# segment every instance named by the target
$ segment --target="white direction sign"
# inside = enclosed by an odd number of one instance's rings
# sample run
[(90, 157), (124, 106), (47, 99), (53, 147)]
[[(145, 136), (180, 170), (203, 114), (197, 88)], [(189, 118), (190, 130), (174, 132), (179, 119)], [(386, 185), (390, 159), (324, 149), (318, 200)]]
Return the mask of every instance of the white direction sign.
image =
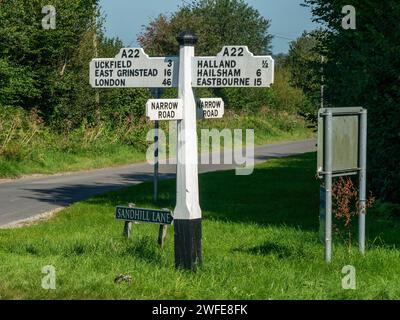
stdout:
[(226, 46), (218, 53), (216, 57), (192, 57), (192, 74), (193, 78), (192, 83), (192, 87), (268, 87), (274, 82), (274, 61), (271, 56), (255, 56), (249, 51), (247, 46)]
[(116, 88), (139, 87), (154, 88), (177, 87), (178, 81), (178, 77), (179, 61), (178, 57), (149, 57), (142, 48), (122, 48), (115, 58), (99, 58), (93, 59), (90, 63), (90, 83), (92, 87), (99, 88)]
[(196, 100), (196, 107), (197, 119), (203, 119), (222, 118), (224, 114), (224, 101), (220, 98), (202, 98)]
[(181, 99), (149, 99), (146, 105), (146, 116), (152, 120), (179, 120), (183, 119), (183, 105)]

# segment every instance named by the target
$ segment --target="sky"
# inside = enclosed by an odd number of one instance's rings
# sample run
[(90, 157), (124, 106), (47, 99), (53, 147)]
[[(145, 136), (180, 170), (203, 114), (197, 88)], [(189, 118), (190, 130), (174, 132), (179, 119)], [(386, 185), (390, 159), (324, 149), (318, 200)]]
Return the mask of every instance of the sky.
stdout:
[[(179, 5), (183, 3), (183, 0), (100, 0), (102, 10), (106, 17), (105, 25), (106, 31), (106, 35), (110, 37), (119, 37), (123, 42), (125, 46), (138, 46), (136, 39), (138, 35), (142, 30), (142, 25), (147, 25), (150, 20), (156, 17), (161, 13), (166, 14), (171, 13), (176, 11)], [(269, 30), (274, 36), (273, 43), (273, 54), (283, 53), (287, 53), (290, 41), (295, 39), (302, 34), (304, 30), (311, 31), (319, 26), (311, 21), (311, 14), (309, 8), (299, 6), (304, 0), (246, 0), (247, 3), (259, 11), (261, 15), (271, 21), (271, 26)]]

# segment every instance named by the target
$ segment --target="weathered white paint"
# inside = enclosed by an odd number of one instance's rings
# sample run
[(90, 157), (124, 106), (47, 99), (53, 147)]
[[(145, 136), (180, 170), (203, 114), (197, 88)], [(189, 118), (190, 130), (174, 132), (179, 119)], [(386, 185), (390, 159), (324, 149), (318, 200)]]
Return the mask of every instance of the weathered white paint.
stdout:
[(149, 57), (142, 48), (122, 48), (115, 58), (103, 58), (93, 59), (90, 63), (90, 83), (92, 87), (111, 88), (143, 87), (150, 88), (158, 88), (177, 87), (178, 81), (178, 57)]
[(226, 46), (214, 57), (192, 57), (193, 87), (269, 87), (274, 81), (274, 61), (271, 56), (255, 56), (249, 51), (247, 46)]

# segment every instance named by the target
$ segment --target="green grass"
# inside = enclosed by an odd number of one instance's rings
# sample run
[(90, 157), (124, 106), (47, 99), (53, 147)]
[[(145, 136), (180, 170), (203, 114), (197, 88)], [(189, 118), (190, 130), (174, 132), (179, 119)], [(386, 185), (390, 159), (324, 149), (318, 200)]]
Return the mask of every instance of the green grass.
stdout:
[[(173, 227), (169, 228), (165, 250), (161, 250), (156, 243), (158, 226), (146, 224), (134, 225), (132, 238), (127, 240), (122, 237), (123, 223), (114, 219), (114, 205), (135, 202), (138, 206), (155, 207), (151, 202), (152, 185), (147, 183), (98, 196), (71, 206), (49, 221), (20, 229), (0, 230), (0, 298), (5, 299), (35, 298), (46, 299), (126, 298), (132, 299), (400, 299), (399, 220), (383, 218), (370, 210), (367, 221), (368, 250), (364, 258), (359, 255), (355, 246), (350, 249), (336, 238), (331, 266), (323, 262), (323, 246), (318, 239), (318, 183), (315, 179), (315, 153), (281, 159), (272, 160), (258, 166), (251, 176), (235, 176), (234, 170), (200, 175), (200, 196), (203, 213), (203, 266), (195, 273), (174, 270)], [(173, 208), (175, 201), (175, 181), (161, 181), (159, 206)], [(54, 265), (57, 273), (57, 290), (43, 290), (41, 286), (41, 268), (46, 265)], [(342, 267), (353, 264), (357, 273), (357, 290), (343, 290), (341, 286)], [(133, 278), (131, 283), (114, 284), (114, 278), (120, 274), (128, 274)]]
[(35, 174), (53, 174), (63, 172), (70, 172), (83, 170), (117, 166), (136, 162), (145, 161), (145, 154), (130, 146), (114, 144), (110, 144), (97, 148), (90, 148), (78, 150), (70, 152), (49, 148), (38, 151), (34, 151), (30, 156), (19, 158), (9, 158), (0, 157), (0, 178), (16, 178), (24, 175)]

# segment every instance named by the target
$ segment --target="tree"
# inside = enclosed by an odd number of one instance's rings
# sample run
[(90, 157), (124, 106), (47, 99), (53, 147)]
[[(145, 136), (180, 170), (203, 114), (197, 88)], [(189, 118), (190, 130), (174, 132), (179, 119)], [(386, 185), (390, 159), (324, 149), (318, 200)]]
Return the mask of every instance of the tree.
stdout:
[(320, 103), (321, 71), (321, 56), (317, 51), (320, 44), (320, 39), (322, 32), (316, 30), (312, 32), (305, 32), (297, 39), (290, 43), (289, 51), (286, 63), (290, 70), (291, 75), (290, 82), (295, 87), (302, 89), (309, 101), (308, 108), (303, 110), (302, 109), (304, 115), (311, 114), (316, 114)]
[[(0, 103), (4, 105), (19, 106), (28, 111), (32, 109), (38, 110), (42, 117), (57, 130), (68, 130), (78, 126), (84, 121), (97, 124), (99, 120), (121, 119), (128, 113), (140, 118), (138, 105), (149, 92), (137, 89), (129, 89), (127, 93), (117, 89), (107, 90), (93, 89), (89, 84), (89, 61), (96, 56), (113, 57), (123, 45), (119, 39), (109, 39), (105, 37), (102, 27), (103, 19), (99, 12), (98, 0), (55, 0), (51, 2), (56, 9), (56, 30), (44, 30), (41, 23), (44, 16), (41, 12), (43, 1), (37, 0), (21, 0), (17, 1), (5, 0), (0, 7)], [(99, 104), (96, 98), (96, 92), (100, 95)]]
[(326, 89), (326, 97), (331, 106), (362, 106), (368, 109), (368, 176), (373, 192), (383, 200), (400, 202), (400, 173), (398, 166), (400, 159), (400, 83), (399, 79), (400, 69), (400, 29), (398, 24), (400, 20), (400, 4), (398, 0), (355, 0), (351, 3), (356, 9), (356, 30), (342, 28), (342, 21), (345, 16), (342, 12), (342, 8), (349, 3), (345, 0), (305, 0), (306, 5), (310, 5), (315, 21), (325, 24), (323, 45), (318, 52), (327, 58), (324, 70)]
[(272, 36), (267, 32), (270, 25), (270, 21), (261, 16), (259, 12), (250, 6), (242, 0), (195, 0), (190, 3), (185, 4), (169, 17), (162, 14), (148, 24), (139, 36), (138, 41), (147, 52), (161, 55), (176, 54), (178, 50), (178, 45), (176, 41), (176, 35), (182, 31), (191, 31), (196, 33), (200, 40), (196, 46), (196, 55), (214, 55), (218, 53), (224, 45), (247, 45), (252, 52), (256, 54), (269, 54), (271, 51), (271, 44)]
[(3, 66), (8, 66), (0, 72), (2, 93), (7, 93), (2, 96), (2, 104), (18, 105), (27, 110), (38, 109), (41, 115), (49, 122), (57, 117), (57, 113), (63, 124), (79, 120), (92, 109), (92, 101), (89, 91), (87, 66), (89, 59), (94, 55), (85, 53), (86, 43), (92, 40), (87, 36), (96, 28), (93, 24), (97, 9), (97, 0), (55, 0), (51, 3), (56, 9), (56, 30), (44, 30), (42, 26), (42, 20), (44, 16), (41, 12), (44, 2), (39, 0), (21, 0), (17, 1), (5, 0), (0, 7), (0, 58)]

